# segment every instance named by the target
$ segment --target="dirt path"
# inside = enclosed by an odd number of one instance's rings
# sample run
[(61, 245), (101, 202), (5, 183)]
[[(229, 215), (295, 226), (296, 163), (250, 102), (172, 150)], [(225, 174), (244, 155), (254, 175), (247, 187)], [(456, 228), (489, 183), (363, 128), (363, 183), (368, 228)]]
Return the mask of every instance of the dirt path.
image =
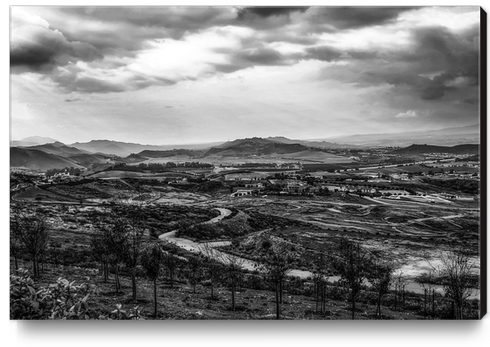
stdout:
[[(159, 239), (173, 243), (182, 248), (190, 252), (204, 254), (209, 245), (213, 249), (212, 253), (214, 258), (220, 261), (225, 262), (231, 261), (232, 259), (237, 260), (242, 264), (242, 268), (250, 271), (257, 270), (259, 263), (240, 257), (235, 256), (215, 249), (214, 247), (231, 245), (231, 241), (218, 241), (201, 243), (183, 238), (179, 238), (175, 236), (177, 230), (175, 230), (161, 235), (160, 234)], [(288, 272), (288, 276), (293, 276), (305, 279), (313, 276), (313, 272), (296, 269), (292, 269)], [(409, 281), (405, 290), (420, 294), (424, 294), (424, 287), (417, 282)], [(216, 208), (221, 214), (204, 223), (209, 224), (216, 223), (232, 213), (231, 211), (225, 208)], [(326, 279), (333, 284), (339, 280), (339, 276), (331, 276)], [(474, 290), (472, 293), (471, 298), (479, 298), (479, 291)], [(443, 287), (435, 285), (434, 288), (438, 293), (443, 293)], [(459, 215), (446, 216), (447, 219), (453, 218), (457, 218)], [(326, 223), (316, 222), (322, 224)]]

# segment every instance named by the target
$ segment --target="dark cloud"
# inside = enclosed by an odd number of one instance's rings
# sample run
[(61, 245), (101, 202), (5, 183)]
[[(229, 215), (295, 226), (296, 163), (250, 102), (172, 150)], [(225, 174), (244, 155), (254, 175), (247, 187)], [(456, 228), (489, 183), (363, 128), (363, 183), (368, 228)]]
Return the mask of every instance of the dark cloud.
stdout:
[(255, 66), (275, 66), (286, 65), (291, 63), (290, 59), (296, 56), (287, 56), (282, 54), (276, 50), (264, 47), (256, 47), (254, 48), (248, 48), (238, 52), (229, 52), (229, 59), (231, 61), (227, 64), (213, 64), (214, 68), (218, 71), (225, 73), (229, 73)]
[(475, 93), (479, 83), (478, 74), (478, 57), (479, 53), (477, 32), (472, 28), (460, 34), (456, 34), (443, 27), (421, 27), (412, 30), (413, 46), (396, 51), (363, 51), (357, 50), (343, 51), (327, 46), (306, 49), (306, 58), (328, 61), (343, 60), (351, 62), (345, 66), (332, 66), (327, 68), (320, 74), (321, 78), (328, 78), (363, 86), (387, 84), (395, 86), (405, 86), (422, 100), (439, 100), (450, 94), (452, 99), (465, 98), (468, 91)]
[(265, 7), (248, 7), (239, 9), (236, 17), (240, 20), (246, 19), (245, 18), (250, 15), (265, 18), (275, 16), (287, 16), (293, 12), (304, 12), (309, 8), (307, 7), (269, 7), (263, 6)]
[(315, 59), (325, 61), (331, 61), (339, 59), (342, 55), (341, 51), (335, 48), (327, 46), (321, 46), (323, 47), (318, 47), (308, 48), (304, 51), (306, 51), (306, 58), (313, 59)]
[(22, 71), (25, 69), (37, 71), (44, 70), (49, 70), (58, 65), (64, 65), (70, 62), (74, 63), (80, 60), (87, 61), (91, 61), (102, 58), (101, 53), (93, 46), (85, 42), (69, 42), (61, 32), (39, 26), (19, 27), (14, 33), (14, 39), (11, 44), (10, 53), (10, 65), (14, 68), (12, 72)]
[(364, 27), (384, 24), (395, 21), (400, 13), (415, 9), (414, 7), (310, 7), (305, 13), (305, 18), (308, 22), (308, 26), (311, 30), (318, 31), (324, 31), (352, 29)]
[(235, 54), (232, 58), (232, 60), (245, 65), (249, 64), (252, 65), (281, 65), (285, 62), (282, 56), (278, 51), (268, 48), (260, 48), (258, 49), (251, 49), (239, 52)]
[(96, 7), (63, 7), (58, 9), (63, 14), (73, 17), (73, 19), (82, 23), (86, 22), (95, 24), (91, 26), (72, 26), (62, 21), (56, 22), (57, 26), (69, 40), (83, 40), (104, 51), (116, 49), (122, 54), (141, 49), (145, 40), (164, 38), (180, 39), (186, 34), (199, 31), (214, 26), (228, 25), (235, 21), (236, 11), (230, 7)]
[(98, 93), (121, 92), (127, 89), (123, 85), (115, 84), (97, 78), (80, 75), (83, 70), (75, 66), (66, 66), (68, 67), (54, 69), (49, 75), (45, 75), (45, 78), (51, 79), (58, 87), (62, 91), (68, 93), (74, 92), (85, 93)]
[(74, 102), (81, 101), (83, 100), (79, 98), (75, 98), (69, 99), (70, 98), (66, 99), (65, 98), (65, 102)]

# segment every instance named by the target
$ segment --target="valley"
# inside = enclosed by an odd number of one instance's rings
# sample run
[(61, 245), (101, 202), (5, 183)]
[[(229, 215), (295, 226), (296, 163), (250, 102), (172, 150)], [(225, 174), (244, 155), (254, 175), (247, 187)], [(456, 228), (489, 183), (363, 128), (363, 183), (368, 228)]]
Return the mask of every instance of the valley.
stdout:
[[(342, 147), (326, 149), (291, 143), (275, 142), (270, 139), (252, 138), (232, 141), (209, 149), (145, 150), (122, 157), (112, 153), (90, 152), (56, 142), (28, 147), (12, 147), (11, 152), (11, 206), (45, 219), (49, 229), (48, 251), (44, 259), (47, 269), (60, 266), (75, 267), (101, 275), (100, 268), (92, 252), (94, 239), (113, 218), (137, 218), (144, 226), (145, 238), (159, 240), (163, 249), (173, 255), (181, 268), (174, 275), (170, 267), (163, 277), (165, 292), (169, 294), (168, 281), (175, 278), (178, 292), (172, 292), (172, 296), (185, 294), (189, 284), (195, 289), (199, 285), (198, 296), (189, 293), (191, 300), (201, 300), (207, 282), (204, 267), (198, 281), (192, 280), (190, 262), (197, 256), (222, 265), (237, 263), (246, 281), (258, 281), (256, 285), (247, 284), (231, 290), (242, 298), (266, 296), (268, 285), (263, 273), (262, 247), (270, 242), (272, 249), (287, 249), (294, 262), (288, 266), (285, 279), (290, 302), (297, 302), (291, 312), (285, 307), (284, 316), (296, 319), (302, 317), (336, 319), (349, 315), (348, 308), (334, 300), (348, 300), (348, 291), (340, 285), (340, 274), (327, 264), (319, 270), (318, 257), (334, 258), (343, 239), (358, 244), (371, 256), (388, 261), (393, 267), (393, 278), (403, 279), (403, 295), (413, 296), (414, 302), (402, 308), (398, 302), (399, 288), (392, 282), (384, 308), (391, 319), (400, 319), (400, 311), (412, 319), (422, 319), (428, 315), (413, 307), (431, 289), (438, 299), (438, 317), (448, 317), (452, 314), (444, 295), (443, 279), (436, 277), (440, 259), (456, 249), (466, 254), (472, 265), (472, 286), (465, 309), (467, 317), (474, 317), (479, 302), (480, 236), (479, 146), (473, 145), (452, 147), (415, 145), (404, 148), (382, 147)], [(273, 308), (243, 307), (238, 311), (216, 300), (200, 318), (267, 318)], [(307, 298), (320, 284), (332, 297), (330, 314), (318, 309), (318, 297), (314, 299), (315, 311)], [(371, 319), (369, 284), (360, 303), (365, 311), (359, 314), (360, 319)], [(220, 291), (227, 291), (225, 281), (216, 283)], [(183, 310), (195, 318), (203, 307), (196, 311)], [(92, 275), (93, 281), (104, 287), (108, 285)], [(98, 307), (105, 307), (98, 298), (92, 303)], [(127, 270), (121, 267), (119, 276), (128, 276)], [(144, 284), (145, 276), (141, 273), (137, 275)], [(121, 301), (117, 295), (111, 300), (115, 303)], [(29, 257), (21, 256), (19, 261), (28, 261)], [(27, 154), (29, 159), (16, 159)], [(171, 312), (166, 304), (165, 315)]]

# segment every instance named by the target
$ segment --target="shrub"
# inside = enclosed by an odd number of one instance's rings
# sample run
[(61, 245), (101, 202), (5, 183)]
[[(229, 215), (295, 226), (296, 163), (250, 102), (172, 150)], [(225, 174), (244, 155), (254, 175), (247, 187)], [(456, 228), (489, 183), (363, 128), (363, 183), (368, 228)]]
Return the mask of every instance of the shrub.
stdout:
[(59, 278), (55, 284), (50, 284), (45, 287), (38, 287), (30, 277), (26, 269), (20, 269), (17, 275), (11, 275), (10, 280), (10, 319), (92, 319), (97, 317), (94, 311), (89, 308), (87, 301), (91, 293), (95, 290), (94, 287), (86, 284), (75, 285), (64, 278)]

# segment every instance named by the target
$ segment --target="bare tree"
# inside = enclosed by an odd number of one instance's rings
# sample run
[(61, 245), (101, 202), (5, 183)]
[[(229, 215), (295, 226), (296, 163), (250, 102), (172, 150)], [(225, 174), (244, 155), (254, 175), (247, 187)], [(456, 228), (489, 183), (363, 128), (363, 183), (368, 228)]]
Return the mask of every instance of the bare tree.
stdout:
[(282, 283), (293, 264), (295, 259), (290, 249), (284, 244), (279, 244), (273, 245), (269, 239), (265, 239), (262, 245), (261, 253), (259, 257), (260, 264), (258, 265), (259, 271), (263, 272), (266, 278), (274, 284), (275, 288), (276, 314), (276, 319), (280, 320), (280, 306), (282, 294)]
[(463, 309), (468, 299), (471, 295), (471, 288), (475, 267), (475, 263), (467, 253), (460, 249), (450, 252), (441, 253), (439, 257), (440, 261), (440, 265), (434, 266), (435, 272), (442, 282), (445, 294), (445, 296), (449, 298), (454, 302), (455, 308), (455, 319), (464, 319), (464, 314)]
[(15, 258), (14, 259), (15, 269), (17, 270), (19, 269), (18, 260), (22, 253), (22, 242), (20, 238), (20, 233), (16, 232), (15, 227), (11, 222), (10, 233), (10, 255)]
[(394, 294), (395, 304), (395, 308), (396, 310), (399, 301), (404, 303), (405, 301), (405, 288), (407, 284), (407, 279), (402, 271), (398, 272), (394, 274), (393, 284), (395, 293)]
[(327, 267), (325, 254), (321, 253), (314, 256), (317, 256), (312, 265), (312, 267), (314, 270), (313, 275), (313, 279), (315, 286), (315, 312), (318, 313), (320, 307), (322, 312), (325, 312), (326, 306), (326, 292), (327, 282), (326, 275)]
[(363, 284), (367, 277), (369, 272), (371, 258), (369, 253), (357, 243), (344, 238), (342, 238), (337, 248), (337, 251), (332, 260), (332, 265), (335, 272), (340, 275), (339, 283), (350, 289), (350, 295), (352, 314), (352, 319), (355, 320), (355, 305), (357, 297), (363, 287)]
[[(174, 281), (175, 277), (175, 273), (179, 265), (179, 260), (172, 254), (167, 250), (165, 250), (163, 256), (163, 262), (167, 270), (169, 276), (170, 282), (170, 287), (173, 288)], [(166, 248), (171, 246), (171, 244), (167, 243), (163, 243), (166, 247)]]
[(163, 255), (161, 248), (157, 242), (148, 242), (143, 248), (141, 254), (141, 264), (145, 270), (148, 277), (153, 281), (154, 289), (154, 317), (157, 318), (157, 280), (160, 274), (162, 269)]
[(126, 231), (126, 222), (121, 218), (113, 215), (102, 218), (98, 221), (98, 227), (100, 231), (98, 240), (102, 243), (101, 248), (106, 252), (107, 263), (113, 266), (115, 277), (115, 290), (117, 296), (121, 287), (119, 276), (119, 267), (123, 262), (123, 261), (126, 256), (127, 244), (125, 235)]
[(378, 258), (377, 259), (373, 259), (369, 270), (367, 274), (367, 278), (371, 285), (372, 289), (376, 291), (378, 296), (377, 300), (377, 304), (376, 315), (381, 319), (381, 313), (382, 297), (387, 294), (393, 281), (393, 274), (395, 269), (395, 265), (391, 262), (386, 260), (382, 260)]
[(219, 259), (218, 252), (207, 243), (204, 243), (201, 248), (203, 255), (207, 262), (206, 265), (206, 273), (211, 283), (210, 288), (211, 293), (210, 298), (214, 300), (214, 288), (221, 279), (222, 276), (221, 273), (223, 270), (223, 266), (216, 261)]
[(200, 259), (200, 257), (195, 256), (191, 256), (188, 258), (187, 268), (188, 274), (188, 278), (190, 283), (193, 287), (193, 293), (196, 293), (196, 286), (200, 281), (202, 277), (202, 259)]
[(124, 262), (126, 266), (131, 272), (132, 292), (132, 298), (136, 303), (137, 297), (136, 269), (138, 266), (143, 244), (144, 238), (144, 228), (140, 219), (130, 218), (127, 222), (127, 227), (125, 235), (126, 245), (125, 256), (123, 255)]
[(49, 236), (48, 233), (48, 225), (44, 216), (34, 213), (30, 214), (22, 210), (22, 207), (13, 209), (10, 227), (15, 239), (19, 241), (24, 247), (27, 253), (31, 256), (33, 264), (33, 272), (35, 277), (40, 276), (39, 263), (47, 248)]
[(118, 292), (119, 284), (119, 265), (123, 263), (130, 272), (132, 287), (132, 300), (137, 301), (136, 269), (138, 265), (143, 243), (145, 240), (145, 230), (140, 207), (124, 206), (115, 204), (111, 209), (111, 213), (103, 219), (102, 225), (104, 246), (108, 250), (110, 261), (115, 268), (116, 282), (116, 293)]
[(103, 231), (99, 229), (92, 235), (91, 241), (91, 245), (92, 255), (94, 259), (100, 263), (102, 267), (103, 273), (104, 282), (107, 282), (108, 280), (110, 252), (108, 245), (104, 238), (105, 236)]
[(244, 259), (228, 254), (221, 253), (220, 256), (220, 260), (224, 265), (223, 277), (222, 278), (227, 286), (229, 286), (231, 294), (232, 302), (232, 310), (235, 311), (235, 294), (237, 287), (238, 283), (241, 282)]

